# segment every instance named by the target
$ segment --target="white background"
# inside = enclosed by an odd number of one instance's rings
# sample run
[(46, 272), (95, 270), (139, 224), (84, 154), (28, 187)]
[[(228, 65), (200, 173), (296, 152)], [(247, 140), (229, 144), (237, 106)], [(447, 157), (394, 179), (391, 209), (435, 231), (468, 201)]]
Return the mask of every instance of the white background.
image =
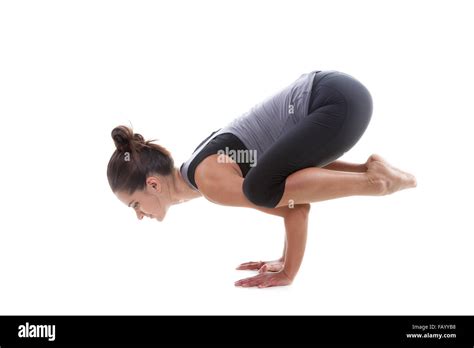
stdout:
[[(473, 133), (472, 83), (474, 79), (472, 35), (474, 27), (468, 1), (202, 1), (4, 1), (0, 3), (0, 107), (1, 127), (0, 314), (226, 314), (421, 315), (474, 314), (472, 195), (472, 165)], [(283, 247), (283, 223), (279, 218), (248, 209), (217, 206), (202, 198), (170, 209), (166, 221), (137, 220), (134, 212), (115, 198), (108, 185), (105, 168), (114, 148), (110, 133), (117, 124), (133, 125), (134, 130), (170, 149), (178, 167), (205, 137), (308, 71), (335, 69), (355, 76), (370, 90), (375, 104), (371, 124), (357, 145), (340, 159), (363, 163), (371, 153), (378, 153), (397, 167), (417, 175), (418, 188), (382, 197), (352, 197), (312, 204), (307, 249), (301, 270), (291, 286), (266, 289), (235, 288), (233, 282), (254, 273), (234, 270), (240, 262), (279, 258)]]

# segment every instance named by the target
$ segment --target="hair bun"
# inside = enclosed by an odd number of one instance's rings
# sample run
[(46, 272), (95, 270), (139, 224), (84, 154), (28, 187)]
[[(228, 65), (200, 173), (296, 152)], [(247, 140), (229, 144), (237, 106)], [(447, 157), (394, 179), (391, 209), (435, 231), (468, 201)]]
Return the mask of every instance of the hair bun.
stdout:
[(136, 133), (134, 134), (133, 135), (133, 140), (138, 143), (143, 144), (145, 144), (145, 140), (144, 137), (140, 134)]
[(125, 126), (118, 126), (113, 129), (111, 135), (116, 147), (118, 151), (125, 152), (130, 151), (131, 149), (131, 143), (132, 139), (134, 139), (133, 131), (129, 128)]

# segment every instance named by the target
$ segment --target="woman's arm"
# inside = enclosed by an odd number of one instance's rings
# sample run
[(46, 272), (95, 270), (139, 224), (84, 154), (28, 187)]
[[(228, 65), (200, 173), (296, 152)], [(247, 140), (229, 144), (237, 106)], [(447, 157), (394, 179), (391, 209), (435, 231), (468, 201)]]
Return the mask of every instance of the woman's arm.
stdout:
[(267, 208), (255, 205), (246, 198), (242, 189), (244, 178), (237, 173), (232, 167), (220, 164), (217, 166), (210, 166), (202, 168), (195, 175), (196, 183), (201, 193), (209, 200), (214, 203), (228, 206), (253, 208), (269, 214), (276, 215), (284, 218), (285, 229), (286, 233), (284, 252), (284, 267), (282, 271), (278, 272), (268, 272), (236, 282), (236, 285), (247, 286), (255, 286), (264, 287), (290, 284), (296, 275), (300, 267), (305, 250), (308, 220), (308, 216), (310, 208), (310, 204), (303, 204), (292, 207)]
[(208, 162), (205, 166), (198, 166), (195, 172), (195, 180), (199, 190), (205, 198), (214, 203), (227, 206), (242, 207), (247, 207), (256, 209), (276, 215), (284, 216), (283, 209), (275, 209), (258, 206), (249, 201), (245, 196), (242, 188), (244, 179), (240, 174), (236, 172), (234, 168), (227, 163)]
[(283, 273), (292, 281), (295, 277), (301, 265), (305, 250), (307, 237), (308, 219), (310, 208), (310, 204), (303, 204), (301, 205), (296, 205), (291, 212), (289, 212), (285, 218), (286, 240), (285, 247), (286, 245), (286, 250), (284, 262)]
[(308, 218), (310, 207), (309, 203), (301, 205), (297, 205), (284, 217), (286, 234), (286, 250), (283, 267), (278, 272), (264, 272), (252, 277), (239, 280), (235, 284), (236, 286), (251, 287), (256, 286), (261, 288), (273, 286), (282, 286), (291, 284), (295, 277), (301, 265), (305, 250), (307, 236)]

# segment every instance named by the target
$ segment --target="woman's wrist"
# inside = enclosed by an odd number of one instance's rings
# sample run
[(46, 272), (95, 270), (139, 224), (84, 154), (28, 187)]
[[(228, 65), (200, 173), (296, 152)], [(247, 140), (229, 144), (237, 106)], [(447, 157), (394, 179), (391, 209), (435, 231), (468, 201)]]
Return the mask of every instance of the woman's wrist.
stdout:
[(294, 277), (295, 279), (296, 274), (290, 274), (292, 273), (287, 271), (289, 270), (286, 270), (283, 266), (283, 270), (282, 268), (281, 273), (287, 278), (289, 279), (287, 280), (293, 281)]

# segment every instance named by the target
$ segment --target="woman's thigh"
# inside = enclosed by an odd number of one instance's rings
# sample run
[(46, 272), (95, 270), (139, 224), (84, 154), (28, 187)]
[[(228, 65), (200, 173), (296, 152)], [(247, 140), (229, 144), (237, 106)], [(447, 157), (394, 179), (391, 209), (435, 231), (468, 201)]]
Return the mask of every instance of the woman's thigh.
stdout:
[(247, 198), (256, 204), (271, 207), (275, 207), (283, 194), (285, 181), (288, 176), (297, 171), (309, 167), (322, 167), (340, 157), (357, 143), (369, 124), (372, 112), (372, 99), (367, 89), (358, 81), (346, 74), (336, 72), (325, 77), (313, 88), (314, 97), (310, 106), (308, 115), (302, 119), (294, 126), (284, 131), (274, 144), (261, 156), (257, 158), (257, 165), (249, 171), (245, 178), (243, 188)]
[[(339, 157), (344, 153), (350, 150), (359, 140), (365, 132), (370, 122), (373, 110), (373, 103), (371, 95), (367, 88), (353, 76), (341, 72), (333, 71), (321, 79), (320, 82), (313, 86), (311, 102), (309, 108), (307, 117), (311, 117), (313, 114), (326, 113), (330, 118), (332, 129), (336, 130), (331, 140), (328, 156)], [(341, 111), (344, 113), (344, 118), (338, 117)], [(340, 110), (339, 105), (343, 105), (345, 110)], [(327, 164), (331, 162), (329, 157)]]
[(300, 120), (297, 124), (283, 132), (279, 139), (259, 158), (259, 164), (271, 165), (275, 161), (284, 167), (284, 163), (288, 162), (285, 171), (288, 175), (295, 171), (310, 166), (322, 167), (340, 157), (357, 143), (365, 132), (370, 122), (373, 110), (372, 98), (367, 88), (351, 75), (336, 71), (332, 71), (321, 79), (313, 88), (314, 95), (306, 117)]

